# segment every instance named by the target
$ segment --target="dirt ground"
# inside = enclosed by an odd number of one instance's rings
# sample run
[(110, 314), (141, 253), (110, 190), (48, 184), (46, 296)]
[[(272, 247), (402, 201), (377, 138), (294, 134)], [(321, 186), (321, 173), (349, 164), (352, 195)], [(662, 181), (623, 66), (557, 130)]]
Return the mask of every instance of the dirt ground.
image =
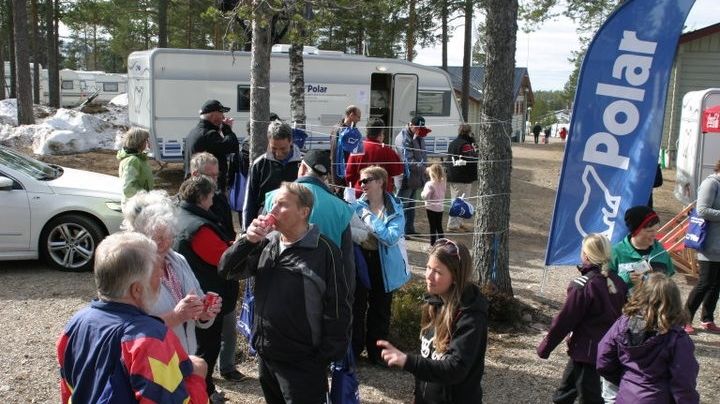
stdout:
[[(542, 338), (552, 316), (556, 314), (564, 300), (566, 285), (577, 275), (573, 267), (543, 267), (544, 255), (564, 145), (554, 138), (549, 145), (522, 144), (513, 146), (510, 252), (510, 267), (514, 292), (517, 298), (535, 310), (532, 318), (523, 326), (508, 330), (491, 329), (486, 358), (486, 368), (483, 380), (484, 398), (486, 403), (526, 403), (549, 402), (553, 391), (558, 384), (567, 359), (564, 349), (560, 347), (545, 361), (536, 357), (535, 348)], [(0, 403), (58, 402), (58, 374), (54, 345), (57, 337), (70, 316), (93, 297), (94, 291), (91, 274), (67, 274), (54, 271), (39, 262), (0, 262), (0, 283), (8, 286), (0, 290), (0, 316), (6, 325), (3, 348), (0, 352)], [(412, 400), (412, 376), (405, 372), (361, 365), (358, 369), (362, 403), (406, 403)], [(703, 403), (720, 403), (720, 374), (716, 371), (720, 354), (720, 336), (701, 332), (693, 338), (700, 367), (698, 387)], [(229, 403), (263, 403), (254, 362), (250, 360), (240, 363), (240, 369), (253, 378), (239, 383), (218, 380), (218, 386), (225, 391)], [(93, 152), (80, 155), (42, 158), (46, 161), (68, 166), (116, 174), (117, 163), (112, 152)], [(672, 195), (674, 172), (664, 170), (665, 184), (655, 191), (656, 209), (664, 222), (682, 208)], [(175, 191), (182, 175), (182, 167), (175, 163), (162, 167), (155, 165), (158, 186)], [(426, 258), (424, 251), (425, 242), (411, 241), (409, 247), (415, 275), (421, 276)], [(685, 277), (677, 275), (676, 280), (681, 287), (684, 299), (691, 287)], [(424, 211), (417, 214), (418, 231), (423, 232), (426, 228)], [(452, 235), (471, 244), (471, 235)]]

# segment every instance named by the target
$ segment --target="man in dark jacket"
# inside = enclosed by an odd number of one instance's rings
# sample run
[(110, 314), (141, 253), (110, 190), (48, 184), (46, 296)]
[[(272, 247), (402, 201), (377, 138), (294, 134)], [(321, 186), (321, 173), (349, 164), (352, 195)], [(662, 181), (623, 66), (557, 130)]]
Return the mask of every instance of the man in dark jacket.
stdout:
[[(473, 196), (474, 185), (477, 180), (477, 169), (478, 153), (472, 131), (471, 126), (467, 124), (461, 124), (458, 130), (458, 136), (450, 143), (448, 148), (449, 160), (447, 164), (447, 181), (450, 188), (451, 200), (464, 194), (467, 198)], [(459, 217), (449, 216), (447, 227), (448, 231), (458, 231), (463, 224), (463, 219)]]
[(228, 166), (227, 155), (239, 152), (239, 145), (237, 137), (232, 130), (233, 118), (225, 117), (224, 113), (229, 112), (230, 108), (224, 106), (217, 100), (208, 100), (203, 105), (200, 111), (200, 122), (190, 132), (186, 137), (184, 153), (185, 165), (185, 172), (189, 174), (190, 166), (190, 160), (193, 154), (201, 152), (208, 152), (217, 158), (219, 167), (218, 188), (223, 193), (227, 190), (228, 178)]
[(402, 200), (405, 217), (405, 235), (411, 235), (416, 233), (414, 225), (416, 200), (415, 200), (417, 192), (423, 188), (427, 177), (425, 173), (427, 158), (426, 148), (424, 139), (431, 130), (425, 126), (425, 119), (419, 115), (412, 118), (410, 122), (396, 137), (394, 143), (396, 151), (404, 163), (404, 174), (397, 195)]
[(268, 139), (268, 151), (253, 162), (249, 170), (248, 179), (248, 185), (243, 208), (243, 228), (247, 228), (263, 209), (266, 193), (277, 189), (283, 181), (291, 182), (297, 179), (299, 166), (302, 159), (301, 151), (292, 141), (292, 129), (288, 124), (276, 119), (269, 124), (267, 133)]
[(250, 223), (245, 234), (223, 255), (219, 267), (219, 274), (228, 279), (242, 279), (255, 275), (255, 312), (252, 342), (259, 355), (259, 377), (266, 403), (324, 403), (327, 389), (327, 369), (329, 362), (343, 358), (349, 345), (352, 299), (351, 282), (343, 268), (342, 255), (334, 243), (321, 234), (318, 227), (307, 222), (313, 206), (313, 194), (308, 188), (297, 183), (284, 183), (275, 195), (273, 207), (269, 215), (261, 215)]
[(532, 131), (534, 138), (534, 143), (537, 144), (539, 143), (539, 136), (542, 131), (542, 126), (539, 124), (535, 124), (537, 125), (533, 126)]

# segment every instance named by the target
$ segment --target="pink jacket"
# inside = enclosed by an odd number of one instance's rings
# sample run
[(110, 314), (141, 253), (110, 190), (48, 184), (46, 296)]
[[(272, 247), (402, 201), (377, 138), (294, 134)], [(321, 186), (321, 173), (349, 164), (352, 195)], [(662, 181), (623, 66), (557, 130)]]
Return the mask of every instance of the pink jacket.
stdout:
[(426, 209), (437, 212), (443, 212), (444, 208), (444, 202), (446, 190), (446, 182), (445, 180), (437, 182), (431, 180), (426, 182), (422, 191), (421, 196), (425, 201)]

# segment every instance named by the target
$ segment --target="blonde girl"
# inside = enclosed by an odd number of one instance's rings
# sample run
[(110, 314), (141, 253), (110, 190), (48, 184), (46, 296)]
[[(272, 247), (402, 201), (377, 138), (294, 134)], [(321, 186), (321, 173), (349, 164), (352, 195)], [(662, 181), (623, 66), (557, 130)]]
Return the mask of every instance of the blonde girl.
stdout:
[(571, 281), (567, 289), (567, 296), (563, 308), (553, 320), (549, 331), (537, 348), (537, 353), (540, 358), (547, 359), (552, 351), (570, 334), (567, 344), (569, 358), (560, 385), (553, 394), (552, 401), (556, 403), (573, 403), (576, 399), (583, 403), (603, 403), (601, 379), (595, 369), (597, 346), (599, 341), (620, 315), (627, 293), (627, 289), (622, 279), (608, 269), (611, 252), (611, 246), (605, 235), (591, 234), (584, 238), (581, 251), (581, 259), (582, 265), (578, 266), (580, 276)]
[(425, 205), (429, 226), (430, 240), (430, 244), (433, 245), (437, 239), (444, 238), (444, 234), (442, 225), (442, 221), (444, 206), (443, 201), (445, 197), (446, 189), (446, 177), (442, 165), (436, 163), (426, 168), (426, 174), (430, 179), (426, 182), (422, 191), (421, 196), (425, 201)]

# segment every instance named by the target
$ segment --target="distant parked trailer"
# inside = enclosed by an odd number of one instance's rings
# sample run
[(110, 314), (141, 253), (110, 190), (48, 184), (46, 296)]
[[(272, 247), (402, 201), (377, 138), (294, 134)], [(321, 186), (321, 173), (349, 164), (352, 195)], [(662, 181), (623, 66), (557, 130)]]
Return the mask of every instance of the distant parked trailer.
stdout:
[[(88, 71), (65, 69), (60, 70), (60, 71), (60, 105), (63, 107), (74, 107), (85, 101), (91, 96), (97, 92), (97, 96), (93, 101), (99, 103), (106, 103), (116, 96), (127, 91), (127, 74), (108, 73), (100, 71)], [(48, 82), (48, 73), (46, 68), (41, 73), (41, 82), (44, 82), (44, 91), (41, 97), (43, 103), (49, 103)]]

